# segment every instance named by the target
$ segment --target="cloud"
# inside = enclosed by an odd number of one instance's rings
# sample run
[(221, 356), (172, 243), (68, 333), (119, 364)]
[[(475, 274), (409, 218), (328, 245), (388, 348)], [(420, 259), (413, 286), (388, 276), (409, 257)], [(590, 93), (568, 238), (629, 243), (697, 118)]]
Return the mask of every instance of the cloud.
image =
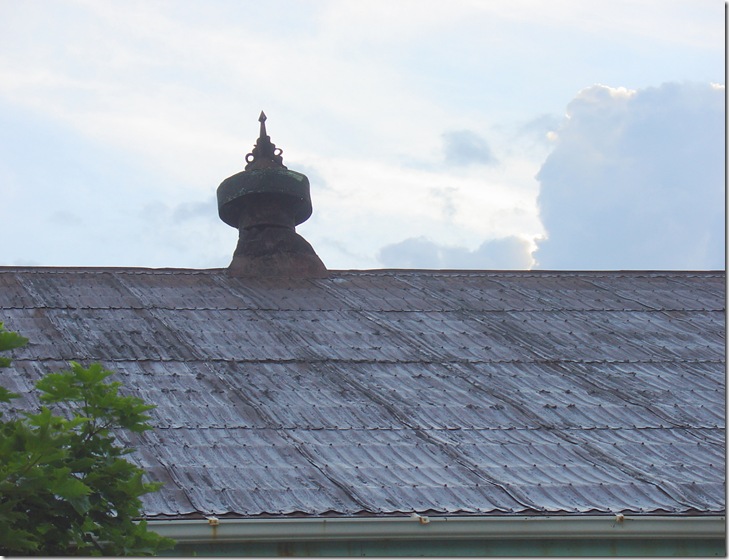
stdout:
[(467, 130), (454, 131), (443, 133), (445, 160), (447, 164), (458, 166), (462, 166), (476, 164), (494, 164), (496, 160), (486, 140), (473, 131)]
[(540, 215), (549, 239), (540, 244), (535, 256), (542, 269), (718, 269), (724, 267), (724, 119), (724, 87), (708, 84), (668, 83), (659, 87), (635, 90), (597, 85), (582, 90), (568, 106), (566, 118), (554, 135), (555, 147), (537, 174), (541, 187), (538, 201)]
[(519, 126), (515, 135), (514, 139), (528, 138), (533, 144), (541, 146), (549, 142), (549, 133), (555, 130), (561, 124), (561, 118), (559, 115), (547, 114), (542, 114), (526, 122)]
[(312, 181), (311, 193), (314, 209), (312, 217), (297, 229), (314, 247), (327, 266), (333, 269), (382, 267), (378, 254), (380, 248), (409, 238), (426, 237), (445, 247), (464, 247), (473, 252), (484, 239), (498, 239), (513, 235), (529, 240), (543, 233), (536, 211), (537, 184), (533, 177), (540, 162), (528, 166), (506, 162), (497, 167), (468, 166), (446, 173), (439, 169), (419, 169), (387, 164), (376, 160), (344, 160), (319, 156), (309, 160), (326, 178), (330, 188), (322, 190)]
[(217, 201), (216, 197), (212, 196), (205, 201), (185, 202), (177, 205), (173, 211), (172, 218), (177, 222), (183, 222), (200, 218), (208, 220), (212, 217), (217, 217)]
[[(259, 111), (266, 110), (271, 138), (283, 151), (285, 164), (310, 176), (314, 215), (300, 229), (331, 269), (379, 267), (378, 250), (397, 241), (424, 236), (439, 245), (476, 253), (480, 241), (514, 236), (533, 240), (544, 233), (537, 215), (535, 174), (551, 147), (543, 142), (550, 115), (558, 113), (577, 88), (599, 79), (640, 86), (679, 76), (696, 80), (723, 80), (723, 32), (713, 8), (695, 9), (698, 0), (686, 1), (680, 17), (661, 10), (652, 18), (636, 17), (635, 2), (621, 0), (598, 12), (575, 1), (555, 0), (559, 7), (530, 0), (459, 1), (407, 0), (387, 3), (301, 2), (281, 0), (253, 5), (227, 0), (212, 3), (79, 0), (44, 4), (16, 2), (4, 5), (0, 31), (11, 48), (0, 52), (0, 191), (0, 222), (18, 240), (0, 252), (0, 262), (28, 257), (47, 264), (96, 264), (123, 266), (208, 266), (228, 264), (238, 234), (219, 220), (214, 205), (204, 208), (222, 179), (240, 171), (257, 135)], [(48, 220), (58, 210), (83, 217), (77, 228), (62, 228)], [(546, 115), (518, 131), (514, 129), (536, 115)], [(159, 201), (159, 213), (140, 211)]]
[(522, 269), (529, 269), (533, 263), (532, 255), (533, 245), (530, 241), (514, 236), (505, 237), (486, 241), (473, 251), (464, 247), (440, 245), (423, 236), (415, 238), (411, 238), (383, 247), (379, 253), (378, 258), (385, 267), (394, 268), (443, 269), (511, 270)]
[(54, 227), (68, 227), (72, 228), (81, 226), (84, 221), (83, 217), (76, 213), (64, 210), (60, 210), (52, 213), (48, 218), (48, 223)]

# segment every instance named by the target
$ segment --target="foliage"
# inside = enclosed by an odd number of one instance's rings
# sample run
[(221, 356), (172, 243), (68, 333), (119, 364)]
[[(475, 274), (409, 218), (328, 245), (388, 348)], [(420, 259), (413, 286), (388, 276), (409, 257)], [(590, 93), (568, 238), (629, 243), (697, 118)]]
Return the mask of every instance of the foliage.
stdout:
[[(143, 482), (144, 471), (123, 457), (132, 451), (116, 445), (111, 429), (123, 429), (138, 433), (150, 429), (145, 412), (153, 408), (138, 398), (118, 395), (120, 383), (106, 381), (112, 373), (96, 363), (86, 368), (72, 361), (69, 370), (48, 374), (36, 383), (41, 405), (38, 412), (22, 412), (9, 419), (0, 418), (0, 555), (149, 555), (172, 546), (174, 542), (148, 530), (144, 521), (135, 522), (141, 511), (140, 495), (157, 490), (161, 484)], [(21, 347), (28, 341), (15, 333), (6, 331), (0, 322), (0, 352)], [(0, 386), (0, 402), (7, 403), (18, 396)], [(11, 361), (6, 358), (0, 358), (0, 367), (7, 367)]]

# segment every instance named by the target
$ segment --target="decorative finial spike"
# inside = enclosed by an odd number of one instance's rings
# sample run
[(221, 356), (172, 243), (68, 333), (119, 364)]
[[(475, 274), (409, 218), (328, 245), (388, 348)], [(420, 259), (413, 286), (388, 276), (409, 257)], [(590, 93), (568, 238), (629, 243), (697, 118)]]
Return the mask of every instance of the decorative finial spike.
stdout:
[(260, 135), (259, 133), (260, 138), (264, 138), (267, 134), (265, 124), (265, 120), (266, 122), (267, 118), (265, 114), (262, 110), (259, 117), (260, 127)]
[(286, 169), (281, 156), (282, 150), (274, 145), (267, 134), (265, 123), (267, 119), (265, 114), (262, 110), (259, 117), (260, 127), (260, 132), (259, 137), (251, 153), (246, 155), (246, 160), (247, 164), (245, 170), (265, 169), (275, 167)]

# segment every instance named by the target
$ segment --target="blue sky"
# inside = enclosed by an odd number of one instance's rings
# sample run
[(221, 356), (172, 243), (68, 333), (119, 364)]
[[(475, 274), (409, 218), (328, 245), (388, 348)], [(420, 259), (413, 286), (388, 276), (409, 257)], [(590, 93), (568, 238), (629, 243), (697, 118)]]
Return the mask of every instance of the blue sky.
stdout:
[(223, 179), (241, 170), (258, 134), (258, 112), (265, 110), (272, 142), (283, 149), (284, 164), (309, 176), (314, 210), (312, 218), (297, 228), (330, 269), (394, 267), (504, 269), (715, 269), (724, 267), (724, 61), (724, 3), (717, 0), (491, 0), (407, 1), (403, 0), (205, 1), (0, 0), (0, 217), (4, 240), (0, 247), (0, 265), (227, 267), (238, 233), (218, 219), (214, 192)]

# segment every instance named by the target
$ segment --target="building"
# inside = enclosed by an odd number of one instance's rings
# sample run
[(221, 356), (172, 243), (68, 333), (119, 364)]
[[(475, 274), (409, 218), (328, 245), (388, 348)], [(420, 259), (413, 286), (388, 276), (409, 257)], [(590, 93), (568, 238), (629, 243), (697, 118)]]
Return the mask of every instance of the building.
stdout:
[(115, 371), (126, 389), (155, 405), (152, 431), (122, 438), (137, 449), (132, 458), (166, 486), (143, 500), (151, 528), (179, 540), (175, 554), (288, 555), (725, 555), (725, 272), (457, 271), (396, 270), (328, 271), (311, 246), (294, 229), (312, 213), (307, 178), (282, 166), (281, 154), (269, 140), (262, 117), (260, 137), (244, 171), (224, 181), (217, 192), (221, 219), (239, 229), (239, 241), (230, 268), (206, 270), (115, 268), (0, 267), (0, 320), (32, 341), (17, 353), (2, 385), (25, 394), (37, 378), (72, 361), (98, 362)]

